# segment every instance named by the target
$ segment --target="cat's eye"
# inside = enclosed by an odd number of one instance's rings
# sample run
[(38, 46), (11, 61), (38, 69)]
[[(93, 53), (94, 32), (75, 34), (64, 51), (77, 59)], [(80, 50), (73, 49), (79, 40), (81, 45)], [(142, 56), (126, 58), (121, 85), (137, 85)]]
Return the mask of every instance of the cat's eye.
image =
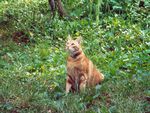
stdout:
[(74, 43), (70, 44), (73, 45), (74, 45)]

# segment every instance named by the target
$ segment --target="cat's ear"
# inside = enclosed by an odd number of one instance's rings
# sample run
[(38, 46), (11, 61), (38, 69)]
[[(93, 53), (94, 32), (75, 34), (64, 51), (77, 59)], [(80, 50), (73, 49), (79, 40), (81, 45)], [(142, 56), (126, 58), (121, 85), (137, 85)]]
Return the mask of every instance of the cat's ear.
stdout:
[(67, 37), (67, 39), (68, 41), (72, 39), (70, 35), (70, 33)]
[(79, 44), (81, 44), (82, 38), (81, 36), (78, 36), (76, 40)]

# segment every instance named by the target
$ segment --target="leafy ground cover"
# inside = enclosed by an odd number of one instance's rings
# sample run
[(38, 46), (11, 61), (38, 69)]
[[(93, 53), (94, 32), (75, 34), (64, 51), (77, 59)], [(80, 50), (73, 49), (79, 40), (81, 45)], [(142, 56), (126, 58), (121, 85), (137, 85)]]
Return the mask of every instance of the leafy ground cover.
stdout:
[[(133, 6), (129, 3), (127, 4), (129, 9), (121, 8), (127, 13), (119, 14), (113, 11), (104, 13), (103, 9), (100, 13), (100, 19), (98, 24), (94, 18), (95, 17), (87, 16), (80, 18), (76, 18), (82, 15), (87, 9), (80, 8), (80, 5), (86, 5), (76, 1), (78, 0), (71, 1), (67, 3), (63, 2), (72, 15), (77, 17), (72, 19), (68, 18), (60, 19), (57, 15), (52, 20), (50, 13), (48, 4), (46, 0), (41, 1), (33, 0), (34, 1), (28, 0), (2, 0), (0, 3), (0, 112), (7, 113), (11, 112), (18, 113), (30, 113), (38, 112), (49, 113), (53, 112), (76, 113), (82, 112), (89, 113), (137, 113), (150, 112), (150, 76), (149, 78), (150, 73), (149, 69), (150, 65), (149, 58), (150, 52), (149, 48), (150, 44), (149, 15), (149, 4), (146, 0), (146, 4), (145, 8), (138, 8), (137, 1)], [(68, 34), (75, 36), (81, 35), (83, 38), (83, 49), (85, 53), (97, 66), (105, 75), (105, 81), (100, 85), (79, 94), (70, 94), (66, 96), (65, 94), (66, 60), (67, 54), (64, 48), (66, 39)], [(24, 31), (30, 41), (28, 44), (17, 44), (13, 39), (13, 33)], [(73, 8), (78, 7), (77, 10)], [(114, 2), (112, 4), (118, 4)], [(104, 8), (105, 4), (102, 4)]]

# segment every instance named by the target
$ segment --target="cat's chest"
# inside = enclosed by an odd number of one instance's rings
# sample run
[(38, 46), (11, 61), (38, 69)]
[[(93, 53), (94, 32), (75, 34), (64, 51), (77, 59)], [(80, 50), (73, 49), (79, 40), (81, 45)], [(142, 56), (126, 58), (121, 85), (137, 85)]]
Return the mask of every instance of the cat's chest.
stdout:
[(67, 70), (73, 70), (78, 68), (81, 69), (82, 67), (82, 62), (80, 61), (75, 62), (73, 61), (68, 61), (67, 64)]
[(75, 60), (70, 57), (67, 59), (67, 73), (71, 75), (77, 75), (81, 73), (85, 73), (87, 71), (87, 67), (88, 65), (86, 57), (82, 56), (83, 57), (78, 57), (78, 59), (75, 59)]
[(83, 71), (83, 67), (81, 62), (75, 62), (77, 63), (73, 62), (68, 62), (67, 67), (67, 73), (70, 75), (76, 77), (74, 78), (75, 80), (77, 76), (77, 79), (81, 74)]

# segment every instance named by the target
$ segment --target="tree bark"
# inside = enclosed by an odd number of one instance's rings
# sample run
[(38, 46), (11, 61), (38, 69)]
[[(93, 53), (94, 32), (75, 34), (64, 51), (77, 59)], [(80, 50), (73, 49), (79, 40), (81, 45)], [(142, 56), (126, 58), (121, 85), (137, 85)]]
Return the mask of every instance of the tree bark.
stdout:
[(62, 17), (66, 16), (63, 6), (61, 0), (57, 0), (57, 4), (59, 16)]
[(61, 0), (48, 0), (51, 12), (53, 17), (55, 16), (56, 10), (57, 9), (59, 16), (62, 17), (66, 16), (66, 14), (63, 7)]
[(54, 17), (55, 14), (55, 1), (53, 0), (48, 0), (51, 12)]

